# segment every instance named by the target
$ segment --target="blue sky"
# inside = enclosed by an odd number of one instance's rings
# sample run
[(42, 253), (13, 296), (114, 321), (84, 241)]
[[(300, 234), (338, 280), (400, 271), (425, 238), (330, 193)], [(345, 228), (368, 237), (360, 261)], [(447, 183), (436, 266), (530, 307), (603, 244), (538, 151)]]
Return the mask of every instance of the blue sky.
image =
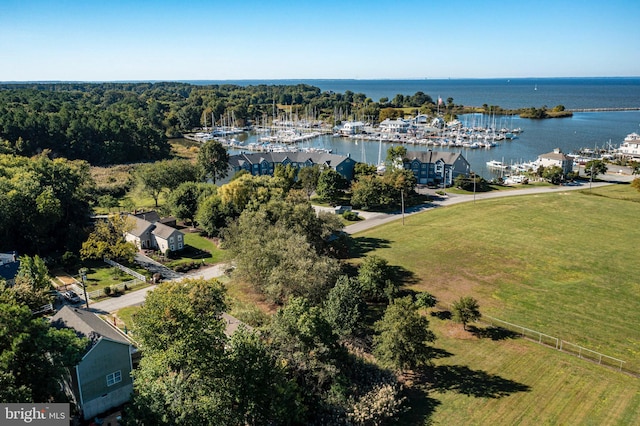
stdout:
[(39, 0), (1, 0), (0, 5), (0, 81), (64, 80), (70, 81), (155, 80), (294, 79), (357, 79), (627, 76), (640, 76), (640, 0), (576, 0), (500, 1), (494, 0), (422, 1), (301, 1), (289, 0), (233, 1)]

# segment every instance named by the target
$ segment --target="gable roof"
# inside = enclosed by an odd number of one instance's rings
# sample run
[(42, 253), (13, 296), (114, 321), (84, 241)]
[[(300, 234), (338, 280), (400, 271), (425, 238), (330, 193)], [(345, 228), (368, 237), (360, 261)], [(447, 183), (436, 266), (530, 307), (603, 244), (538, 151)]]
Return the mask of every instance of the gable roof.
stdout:
[(309, 160), (315, 164), (327, 164), (333, 168), (351, 157), (321, 152), (262, 152), (260, 153), (245, 153), (229, 156), (229, 164), (233, 167), (240, 167), (245, 164), (259, 164), (264, 161), (276, 164), (281, 163), (288, 158), (291, 162), (304, 163)]
[(118, 342), (130, 345), (130, 342), (118, 331), (101, 319), (94, 313), (81, 308), (72, 308), (66, 305), (56, 313), (51, 319), (52, 325), (56, 328), (67, 328), (74, 329), (79, 336), (90, 339), (92, 347), (102, 337)]
[(155, 229), (152, 230), (152, 234), (156, 236), (166, 240), (167, 239), (175, 232), (181, 232), (177, 230), (176, 229), (164, 224), (158, 222), (156, 223), (155, 224)]
[(155, 225), (148, 221), (133, 215), (129, 215), (134, 221), (134, 225), (132, 229), (128, 231), (128, 233), (137, 237), (140, 237), (151, 228)]
[(434, 151), (428, 150), (430, 151), (407, 151), (407, 152), (403, 160), (405, 162), (412, 162), (415, 158), (422, 163), (430, 163), (432, 164), (442, 160), (445, 164), (452, 165), (456, 162), (461, 155), (460, 153), (450, 152), (446, 152)]

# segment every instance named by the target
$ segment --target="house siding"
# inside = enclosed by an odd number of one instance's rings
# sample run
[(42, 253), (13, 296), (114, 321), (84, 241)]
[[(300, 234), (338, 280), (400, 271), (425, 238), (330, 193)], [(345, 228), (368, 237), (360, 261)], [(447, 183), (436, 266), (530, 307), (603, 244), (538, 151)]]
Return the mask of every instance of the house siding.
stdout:
[[(82, 397), (83, 418), (88, 419), (111, 408), (119, 405), (129, 400), (133, 387), (133, 381), (131, 375), (131, 367), (130, 346), (126, 344), (117, 342), (102, 338), (85, 356), (78, 365), (76, 369), (77, 378), (73, 381), (79, 386)], [(121, 371), (121, 381), (111, 386), (107, 386), (106, 375), (117, 371)]]

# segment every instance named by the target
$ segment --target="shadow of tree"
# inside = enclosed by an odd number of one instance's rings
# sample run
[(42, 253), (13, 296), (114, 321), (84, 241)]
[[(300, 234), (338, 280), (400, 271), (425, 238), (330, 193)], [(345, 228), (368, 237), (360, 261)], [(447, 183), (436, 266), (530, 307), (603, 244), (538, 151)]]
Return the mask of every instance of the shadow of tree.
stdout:
[(441, 320), (449, 320), (453, 317), (452, 316), (451, 312), (447, 310), (443, 310), (439, 311), (434, 311), (430, 312), (430, 316), (436, 317)]
[(418, 283), (419, 281), (413, 272), (404, 268), (405, 267), (394, 265), (389, 265), (390, 274), (392, 281), (399, 284), (400, 286), (404, 286)]
[(494, 341), (501, 340), (512, 339), (520, 337), (520, 334), (514, 332), (503, 328), (492, 326), (485, 328), (481, 328), (471, 325), (467, 326), (467, 328), (470, 333), (479, 338), (489, 338)]
[(428, 391), (423, 387), (406, 387), (403, 395), (407, 398), (409, 409), (402, 414), (397, 420), (397, 424), (408, 425), (427, 425), (432, 423), (430, 417), (441, 403), (441, 402), (428, 396)]
[(361, 257), (367, 253), (380, 248), (386, 248), (390, 247), (390, 241), (386, 239), (375, 238), (369, 237), (357, 237), (351, 239), (350, 248), (350, 253), (352, 257)]
[(465, 366), (453, 365), (435, 366), (431, 371), (428, 380), (431, 384), (431, 389), (442, 391), (452, 391), (473, 397), (500, 398), (516, 392), (526, 392), (530, 391), (530, 387), (526, 385), (495, 375), (479, 370), (473, 370)]

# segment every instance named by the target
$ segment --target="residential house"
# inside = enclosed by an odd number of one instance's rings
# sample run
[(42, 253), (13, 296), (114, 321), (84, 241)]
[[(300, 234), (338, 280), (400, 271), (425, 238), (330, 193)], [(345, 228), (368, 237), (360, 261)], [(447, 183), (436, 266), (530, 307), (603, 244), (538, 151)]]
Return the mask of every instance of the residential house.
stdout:
[(110, 409), (121, 405), (129, 400), (133, 390), (133, 381), (131, 374), (133, 367), (133, 361), (132, 357), (137, 351), (124, 334), (88, 310), (64, 306), (51, 319), (52, 326), (59, 328), (66, 328), (73, 329), (80, 336), (89, 339), (89, 343), (79, 363), (69, 370), (69, 374), (65, 379), (65, 389), (74, 402), (86, 421)]
[(141, 212), (134, 215), (129, 215), (133, 222), (133, 228), (124, 234), (126, 241), (134, 243), (138, 249), (145, 249), (158, 250), (163, 253), (179, 251), (184, 248), (184, 234), (180, 231), (170, 226), (163, 224), (157, 217), (157, 213), (153, 214), (148, 213), (145, 217)]
[(539, 155), (537, 159), (536, 163), (544, 167), (557, 166), (561, 168), (565, 176), (569, 173), (573, 171), (573, 159), (562, 152), (560, 148), (556, 148), (553, 152), (548, 153)]
[(0, 253), (0, 279), (4, 279), (8, 286), (13, 286), (20, 266), (20, 261), (17, 255), (17, 252), (14, 251), (10, 253)]
[(455, 178), (459, 175), (469, 175), (471, 169), (470, 165), (464, 157), (460, 153), (450, 152), (441, 152), (429, 150), (427, 151), (408, 151), (406, 155), (403, 159), (403, 167), (408, 170), (411, 170), (416, 178), (418, 184), (452, 186)]
[(245, 170), (254, 175), (273, 175), (276, 165), (281, 164), (284, 166), (290, 165), (296, 168), (310, 167), (316, 165), (323, 167), (329, 167), (340, 173), (346, 180), (351, 181), (353, 177), (356, 161), (349, 156), (344, 156), (321, 152), (267, 152), (263, 153), (245, 153), (237, 155), (230, 155), (229, 162), (231, 171), (230, 176), (241, 170)]

